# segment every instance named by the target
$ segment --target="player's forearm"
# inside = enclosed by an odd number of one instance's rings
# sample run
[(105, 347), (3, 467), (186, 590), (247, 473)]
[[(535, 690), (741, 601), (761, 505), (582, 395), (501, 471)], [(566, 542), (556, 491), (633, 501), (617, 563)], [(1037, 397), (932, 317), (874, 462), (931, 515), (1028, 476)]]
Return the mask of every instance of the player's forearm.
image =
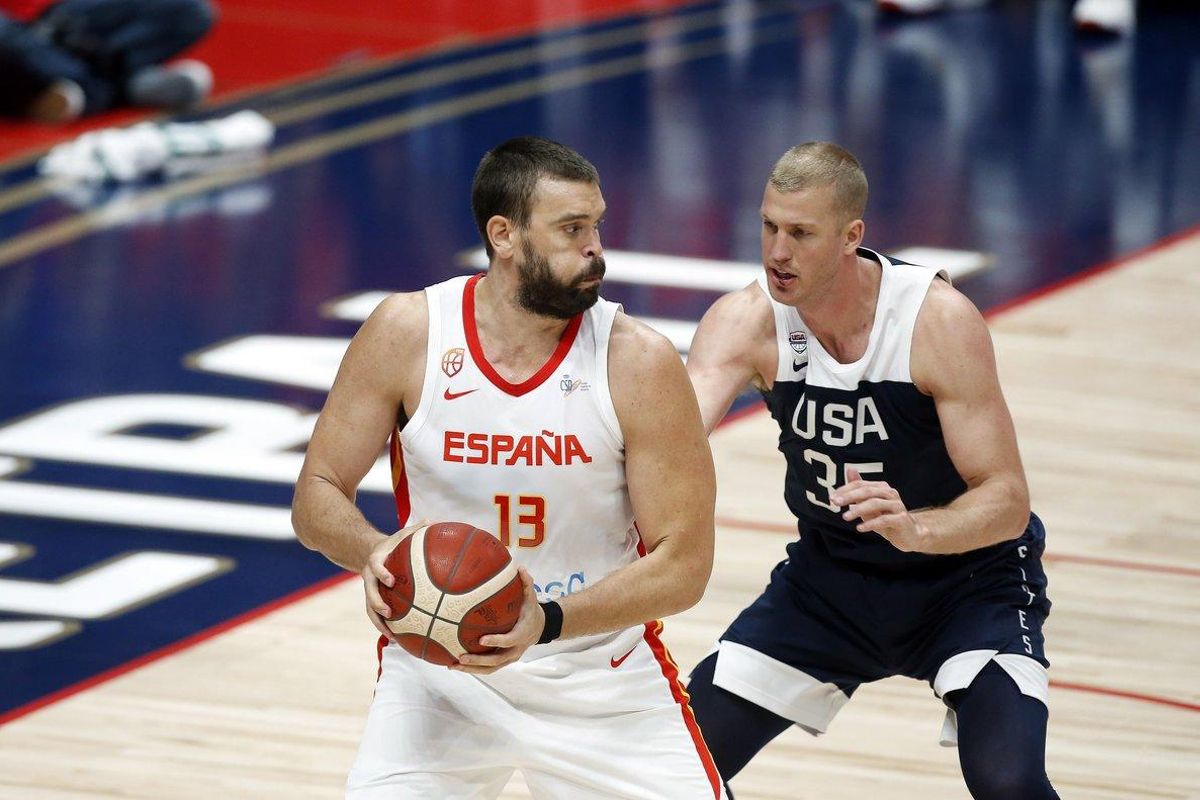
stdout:
[(1030, 509), (1027, 489), (1022, 480), (997, 478), (986, 481), (966, 492), (946, 507), (915, 511), (912, 516), (922, 531), (921, 539), (925, 544), (920, 551), (932, 554), (953, 554), (967, 552), (1020, 537), (1028, 522)]
[(311, 476), (302, 476), (296, 487), (291, 517), (294, 530), (299, 541), (308, 548), (320, 552), (333, 562), (346, 569), (356, 572), (363, 570), (372, 549), (385, 535), (374, 528), (345, 494), (326, 480)]
[(564, 614), (561, 638), (570, 638), (618, 630), (681, 612), (695, 605), (702, 596), (712, 569), (712, 551), (678, 554), (664, 542), (644, 557), (615, 571), (587, 589), (558, 600)]

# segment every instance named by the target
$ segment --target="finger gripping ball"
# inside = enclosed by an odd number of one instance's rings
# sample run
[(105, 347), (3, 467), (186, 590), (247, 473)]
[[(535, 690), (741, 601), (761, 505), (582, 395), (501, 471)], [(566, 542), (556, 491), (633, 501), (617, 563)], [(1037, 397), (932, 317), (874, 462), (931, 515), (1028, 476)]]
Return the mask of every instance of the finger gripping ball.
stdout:
[(517, 620), (523, 600), (523, 585), (506, 547), (490, 533), (465, 523), (441, 522), (422, 527), (400, 540), (384, 562), (395, 579), (394, 586), (379, 585), (380, 594), (392, 612), (386, 622), (400, 646), (416, 657), (442, 666), (455, 663), (462, 653), (486, 653), (495, 649), (479, 645), (480, 636), (511, 631)]

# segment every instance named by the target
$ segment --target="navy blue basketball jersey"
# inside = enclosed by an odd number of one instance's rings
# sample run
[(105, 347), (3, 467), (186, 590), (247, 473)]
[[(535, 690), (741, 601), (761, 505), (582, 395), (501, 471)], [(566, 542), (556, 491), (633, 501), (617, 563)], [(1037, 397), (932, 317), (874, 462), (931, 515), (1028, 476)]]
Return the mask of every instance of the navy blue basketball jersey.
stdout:
[[(832, 491), (846, 482), (848, 469), (856, 468), (864, 480), (884, 480), (898, 491), (908, 510), (947, 505), (967, 489), (948, 455), (934, 402), (913, 384), (910, 369), (910, 353), (915, 322), (932, 280), (949, 278), (942, 271), (895, 261), (861, 247), (858, 254), (882, 264), (882, 274), (875, 317), (865, 354), (852, 364), (840, 364), (823, 348), (795, 308), (772, 300), (779, 360), (772, 390), (763, 393), (771, 414), (780, 426), (779, 448), (786, 458), (785, 501), (798, 520), (803, 537), (818, 536), (831, 556), (845, 560), (900, 567), (930, 562), (935, 556), (901, 552), (876, 533), (856, 531), (857, 520), (846, 522), (830, 498)], [(768, 292), (762, 278), (759, 287)]]

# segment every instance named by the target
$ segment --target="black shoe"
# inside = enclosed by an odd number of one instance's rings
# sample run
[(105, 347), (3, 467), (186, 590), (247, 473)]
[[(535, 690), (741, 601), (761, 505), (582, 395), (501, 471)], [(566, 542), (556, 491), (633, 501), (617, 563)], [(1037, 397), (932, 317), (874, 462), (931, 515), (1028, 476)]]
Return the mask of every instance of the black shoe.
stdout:
[(181, 60), (168, 65), (147, 67), (133, 74), (127, 81), (125, 87), (126, 96), (131, 105), (176, 109), (184, 109), (199, 103), (210, 91), (212, 84), (212, 72), (206, 65), (196, 60)]

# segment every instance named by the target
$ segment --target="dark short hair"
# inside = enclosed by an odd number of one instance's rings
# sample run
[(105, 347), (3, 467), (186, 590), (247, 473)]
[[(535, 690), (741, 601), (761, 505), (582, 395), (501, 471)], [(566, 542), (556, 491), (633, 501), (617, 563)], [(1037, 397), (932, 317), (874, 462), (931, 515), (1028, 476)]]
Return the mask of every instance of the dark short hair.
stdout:
[(508, 140), (487, 152), (481, 160), (473, 179), (471, 201), (473, 214), (489, 258), (494, 254), (486, 230), (487, 220), (496, 215), (505, 217), (518, 227), (526, 227), (530, 219), (535, 188), (539, 178), (548, 177), (599, 185), (599, 176), (595, 167), (576, 151), (557, 142), (539, 137), (523, 136)]

